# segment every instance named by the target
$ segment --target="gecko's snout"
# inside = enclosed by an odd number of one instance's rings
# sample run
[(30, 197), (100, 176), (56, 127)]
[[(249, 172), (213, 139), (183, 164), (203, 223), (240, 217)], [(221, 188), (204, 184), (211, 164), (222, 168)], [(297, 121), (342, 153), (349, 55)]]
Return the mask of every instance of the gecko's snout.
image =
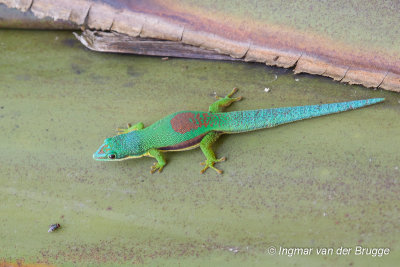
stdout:
[(107, 153), (108, 151), (109, 153), (110, 149), (108, 145), (107, 144), (104, 144), (93, 154), (93, 158), (96, 160), (109, 160)]

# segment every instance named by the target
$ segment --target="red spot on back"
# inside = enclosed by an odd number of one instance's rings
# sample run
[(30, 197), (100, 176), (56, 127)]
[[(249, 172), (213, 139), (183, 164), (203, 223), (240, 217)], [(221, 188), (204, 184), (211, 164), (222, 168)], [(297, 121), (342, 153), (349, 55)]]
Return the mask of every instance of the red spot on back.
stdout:
[(205, 126), (203, 127), (213, 126), (213, 122), (216, 117), (215, 115), (211, 115), (208, 113), (200, 113), (202, 114), (189, 112), (183, 112), (185, 113), (180, 113), (171, 119), (171, 125), (174, 130), (179, 133), (183, 134), (190, 131), (194, 130), (200, 127)]

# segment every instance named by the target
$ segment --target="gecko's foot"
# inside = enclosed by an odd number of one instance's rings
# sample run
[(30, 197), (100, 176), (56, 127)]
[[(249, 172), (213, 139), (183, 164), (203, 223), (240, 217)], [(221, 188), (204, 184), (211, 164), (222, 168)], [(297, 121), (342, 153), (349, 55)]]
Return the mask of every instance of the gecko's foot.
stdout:
[(158, 170), (159, 174), (162, 171), (165, 165), (162, 165), (157, 162), (155, 162), (152, 166), (150, 172), (152, 174)]
[(206, 166), (199, 172), (202, 174), (209, 168), (211, 168), (215, 170), (218, 174), (222, 174), (223, 172), (223, 171), (218, 169), (215, 167), (214, 166), (215, 163), (221, 162), (226, 160), (226, 157), (222, 157), (222, 158), (215, 160), (208, 160), (208, 159), (203, 162), (199, 163), (204, 166)]
[(214, 97), (219, 100), (222, 99), (230, 100), (232, 102), (230, 103), (234, 102), (239, 101), (243, 99), (243, 97), (241, 96), (235, 98), (231, 98), (238, 90), (238, 88), (233, 88), (233, 89), (229, 94), (224, 97), (221, 97), (217, 95)]
[(234, 88), (229, 94), (224, 97), (215, 96), (216, 99), (218, 99), (217, 101), (210, 105), (209, 110), (209, 112), (214, 113), (222, 112), (224, 107), (225, 108), (228, 107), (230, 105), (234, 102), (236, 102), (242, 100), (242, 99), (241, 95), (240, 97), (232, 98), (231, 96), (237, 92), (239, 90), (236, 88)]
[(233, 88), (233, 90), (224, 98), (229, 99), (233, 100), (232, 101), (232, 102), (236, 102), (241, 100), (244, 98), (241, 96), (234, 98), (231, 97), (238, 91), (238, 88)]
[(124, 134), (134, 131), (143, 129), (144, 127), (143, 123), (138, 123), (132, 126), (130, 123), (127, 123), (127, 127), (126, 129), (122, 128), (117, 128), (117, 133), (118, 135), (123, 134)]
[(129, 123), (127, 123), (127, 127), (126, 129), (124, 128), (117, 128), (116, 131), (117, 129), (117, 133), (118, 135), (122, 134), (129, 133), (129, 129), (131, 128), (131, 124)]

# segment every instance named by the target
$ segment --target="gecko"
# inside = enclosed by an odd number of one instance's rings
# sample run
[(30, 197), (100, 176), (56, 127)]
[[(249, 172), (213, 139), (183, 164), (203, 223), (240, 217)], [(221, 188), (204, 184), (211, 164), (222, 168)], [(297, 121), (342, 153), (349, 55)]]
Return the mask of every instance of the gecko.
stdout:
[(200, 147), (207, 160), (201, 163), (205, 167), (201, 170), (202, 174), (209, 168), (214, 169), (217, 173), (222, 174), (222, 170), (215, 168), (215, 164), (226, 160), (226, 157), (217, 158), (212, 148), (212, 144), (223, 134), (230, 134), (239, 133), (274, 127), (279, 125), (301, 120), (359, 108), (384, 101), (384, 98), (375, 98), (338, 103), (276, 108), (227, 112), (222, 111), (234, 102), (239, 101), (243, 97), (231, 97), (239, 90), (235, 87), (226, 97), (215, 96), (217, 101), (210, 105), (208, 112), (198, 111), (180, 111), (167, 116), (146, 128), (142, 122), (132, 125), (128, 124), (128, 128), (117, 128), (117, 135), (107, 139), (93, 155), (93, 159), (101, 161), (119, 161), (146, 156), (155, 158), (156, 162), (151, 167), (151, 173), (162, 171), (166, 164), (164, 152), (183, 151)]

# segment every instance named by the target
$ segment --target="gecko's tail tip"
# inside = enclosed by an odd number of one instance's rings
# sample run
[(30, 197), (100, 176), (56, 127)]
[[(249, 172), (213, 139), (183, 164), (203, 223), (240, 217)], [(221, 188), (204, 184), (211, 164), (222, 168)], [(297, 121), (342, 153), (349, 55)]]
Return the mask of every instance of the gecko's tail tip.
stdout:
[(371, 98), (373, 99), (368, 99), (368, 102), (371, 104), (380, 103), (378, 102), (382, 102), (386, 99), (384, 98)]

